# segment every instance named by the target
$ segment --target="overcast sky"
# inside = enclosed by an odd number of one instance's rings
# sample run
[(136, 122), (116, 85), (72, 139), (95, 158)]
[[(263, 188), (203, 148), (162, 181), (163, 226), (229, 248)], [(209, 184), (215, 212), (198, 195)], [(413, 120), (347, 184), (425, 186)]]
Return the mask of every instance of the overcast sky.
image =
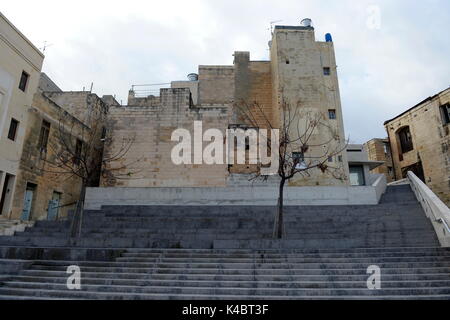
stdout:
[(43, 70), (64, 90), (81, 90), (94, 82), (94, 92), (100, 95), (115, 94), (123, 103), (132, 84), (167, 82), (184, 79), (189, 72), (197, 72), (198, 64), (232, 64), (234, 51), (250, 51), (252, 60), (268, 59), (269, 26), (271, 21), (283, 20), (275, 24), (298, 25), (302, 18), (308, 17), (313, 20), (317, 40), (323, 41), (325, 33), (331, 32), (335, 46), (346, 134), (354, 143), (361, 143), (374, 137), (386, 137), (383, 122), (450, 85), (450, 0), (413, 1), (409, 0), (350, 0), (285, 0), (281, 1), (247, 0), (115, 1), (84, 0), (70, 1), (17, 1), (3, 1), (0, 11), (38, 47), (42, 48), (45, 40), (48, 44)]

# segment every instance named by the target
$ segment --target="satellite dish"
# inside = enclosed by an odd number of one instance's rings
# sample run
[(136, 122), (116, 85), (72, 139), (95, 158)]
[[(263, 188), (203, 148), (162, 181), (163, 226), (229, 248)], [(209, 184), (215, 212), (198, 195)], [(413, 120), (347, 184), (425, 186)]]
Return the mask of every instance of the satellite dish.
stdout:
[(301, 20), (300, 24), (302, 25), (300, 26), (307, 27), (312, 27), (312, 20), (308, 18), (304, 18), (306, 19)]

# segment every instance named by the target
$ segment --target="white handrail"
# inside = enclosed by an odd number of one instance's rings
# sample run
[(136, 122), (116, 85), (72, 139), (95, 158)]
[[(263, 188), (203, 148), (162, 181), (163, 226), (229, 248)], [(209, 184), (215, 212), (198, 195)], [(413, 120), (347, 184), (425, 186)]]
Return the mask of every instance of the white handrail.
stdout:
[[(437, 235), (442, 246), (450, 247), (450, 210), (432, 191), (428, 186), (424, 183), (412, 172), (408, 170), (408, 179), (418, 201), (419, 201), (427, 216), (432, 222)], [(444, 229), (440, 227), (444, 225)]]

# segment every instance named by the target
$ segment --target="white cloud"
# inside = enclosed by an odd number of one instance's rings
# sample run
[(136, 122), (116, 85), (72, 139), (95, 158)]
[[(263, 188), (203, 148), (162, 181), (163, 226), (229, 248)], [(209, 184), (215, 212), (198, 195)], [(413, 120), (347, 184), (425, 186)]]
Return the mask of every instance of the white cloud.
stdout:
[[(249, 0), (245, 1), (216, 0), (164, 1), (90, 1), (80, 0), (72, 3), (48, 0), (2, 3), (2, 12), (32, 41), (40, 48), (46, 40), (52, 45), (47, 48), (44, 69), (63, 90), (80, 90), (94, 82), (94, 91), (100, 94), (116, 94), (124, 103), (131, 84), (165, 82), (185, 78), (187, 73), (196, 72), (198, 64), (231, 64), (233, 51), (251, 50), (251, 59), (268, 59), (267, 43), (270, 37), (269, 21), (284, 20), (278, 24), (297, 25), (303, 17), (312, 17), (316, 30), (316, 38), (321, 41), (325, 33), (332, 32), (335, 44), (346, 132), (354, 142), (363, 142), (373, 137), (385, 137), (383, 122), (449, 85), (450, 62), (447, 56), (450, 48), (450, 44), (445, 32), (450, 29), (450, 6), (447, 0), (433, 0), (422, 3), (403, 0), (394, 1), (384, 0), (377, 1), (323, 0), (309, 1), (287, 0), (282, 2)], [(379, 6), (381, 15), (380, 30), (367, 29), (367, 8), (371, 5)]]

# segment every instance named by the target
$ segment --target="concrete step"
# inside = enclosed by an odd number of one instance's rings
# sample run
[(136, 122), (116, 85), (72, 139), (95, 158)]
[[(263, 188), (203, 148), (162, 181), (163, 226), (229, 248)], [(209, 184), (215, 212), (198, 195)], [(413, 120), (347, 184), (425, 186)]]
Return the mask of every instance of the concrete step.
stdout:
[[(285, 274), (279, 275), (267, 275), (261, 274), (257, 275), (253, 274), (247, 275), (243, 274), (239, 275), (229, 274), (201, 274), (163, 273), (135, 272), (131, 273), (121, 272), (88, 272), (83, 269), (81, 277), (100, 279), (149, 280), (166, 280), (173, 281), (177, 280), (196, 281), (232, 281), (237, 282), (244, 281), (251, 282), (266, 281), (270, 282), (279, 281), (320, 281), (367, 281), (368, 276), (367, 273), (343, 275), (326, 274), (324, 275), (310, 275), (306, 274), (300, 275)], [(383, 281), (430, 281), (449, 280), (450, 276), (445, 273), (425, 273), (421, 274), (409, 273), (400, 273), (396, 274), (383, 274)], [(67, 277), (66, 271), (50, 270), (29, 269), (21, 271), (20, 275), (25, 277), (34, 278), (43, 277), (47, 278), (58, 277)], [(8, 276), (8, 281), (12, 278)]]
[[(320, 281), (242, 281), (192, 280), (160, 280), (150, 279), (146, 280), (138, 279), (122, 279), (89, 277), (83, 276), (82, 281), (83, 285), (123, 286), (150, 287), (188, 287), (211, 288), (255, 288), (259, 289), (272, 288), (294, 289), (313, 288), (321, 289), (332, 288), (339, 289), (352, 288), (367, 288), (367, 279), (359, 281), (332, 281), (328, 280)], [(450, 276), (446, 280), (398, 281), (389, 281), (383, 280), (383, 288), (429, 288), (450, 287)], [(67, 276), (55, 277), (43, 277), (15, 276), (12, 280), (3, 282), (7, 285), (12, 284), (12, 281), (26, 283), (67, 284)]]
[[(86, 299), (91, 300), (95, 299), (106, 300), (342, 300), (342, 296), (276, 296), (228, 295), (192, 294), (144, 294), (140, 294), (117, 292), (110, 292), (106, 293), (100, 292), (57, 290), (35, 290), (16, 288), (0, 288), (0, 297), (8, 299), (12, 296), (22, 296), (28, 299), (32, 297), (35, 299), (73, 299)], [(405, 295), (370, 295), (364, 296), (356, 295), (352, 296), (348, 295), (344, 297), (347, 300), (412, 300), (410, 293)], [(415, 295), (412, 299), (419, 300), (446, 300), (450, 299), (450, 295), (442, 295)], [(7, 295), (2, 295), (3, 291)], [(15, 295), (10, 295), (12, 293)]]
[[(143, 294), (167, 294), (206, 295), (231, 295), (274, 296), (349, 296), (370, 296), (393, 295), (450, 295), (450, 287), (412, 287), (404, 288), (398, 287), (384, 288), (380, 290), (368, 290), (367, 287), (363, 288), (347, 288), (343, 289), (327, 288), (246, 288), (206, 287), (182, 287), (150, 286), (152, 287), (140, 286), (110, 285), (98, 285), (82, 284), (81, 289), (77, 292), (104, 293), (109, 293), (114, 292), (118, 293)], [(0, 294), (4, 293), (4, 289), (10, 290), (13, 294), (15, 289), (30, 289), (62, 291), (68, 290), (66, 284), (47, 283), (16, 282), (5, 282), (4, 287), (0, 288)]]

